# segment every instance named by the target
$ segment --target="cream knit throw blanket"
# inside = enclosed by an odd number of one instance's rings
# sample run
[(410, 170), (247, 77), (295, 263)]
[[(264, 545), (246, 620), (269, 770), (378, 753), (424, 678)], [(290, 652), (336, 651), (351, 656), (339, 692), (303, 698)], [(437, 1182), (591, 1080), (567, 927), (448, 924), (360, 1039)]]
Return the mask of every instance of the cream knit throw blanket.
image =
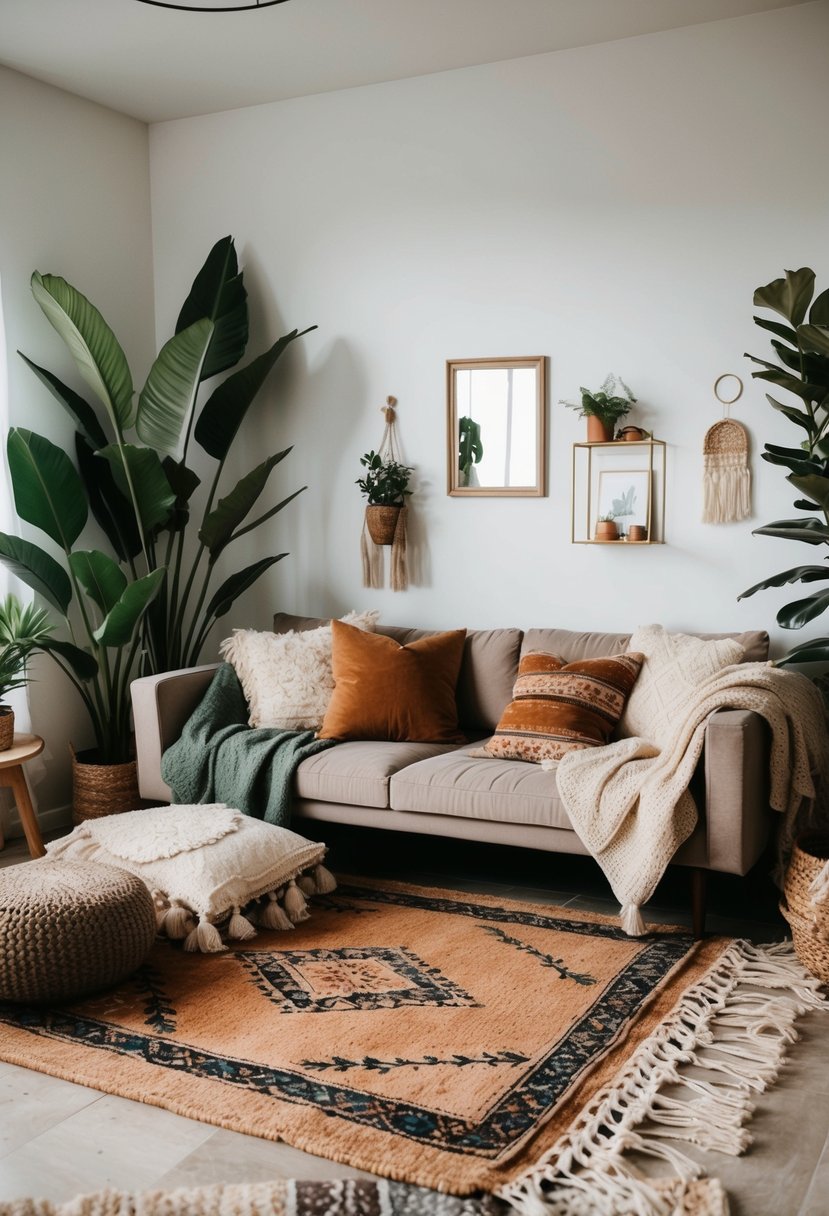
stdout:
[(677, 849), (693, 832), (698, 812), (688, 788), (703, 747), (707, 717), (715, 710), (725, 708), (751, 709), (766, 720), (771, 730), (770, 805), (783, 815), (779, 837), (780, 859), (785, 860), (790, 852), (799, 810), (811, 811), (819, 794), (825, 799), (829, 780), (829, 746), (821, 696), (808, 678), (761, 663), (729, 666), (701, 684), (687, 704), (687, 716), (678, 721), (673, 737), (661, 752), (643, 738), (626, 738), (607, 746), (570, 752), (557, 766), (557, 787), (577, 834), (604, 871), (621, 905), (622, 928), (635, 937), (646, 931), (639, 910), (650, 897)]

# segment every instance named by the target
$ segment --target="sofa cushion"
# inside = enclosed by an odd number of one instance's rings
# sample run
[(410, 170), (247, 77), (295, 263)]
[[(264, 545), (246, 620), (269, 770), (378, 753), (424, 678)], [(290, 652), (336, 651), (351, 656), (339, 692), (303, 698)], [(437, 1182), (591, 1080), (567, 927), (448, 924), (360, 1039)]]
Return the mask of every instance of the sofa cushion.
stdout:
[(572, 829), (571, 823), (558, 796), (555, 773), (522, 761), (476, 758), (469, 755), (469, 748), (461, 747), (443, 755), (421, 761), (402, 768), (392, 776), (390, 786), (390, 805), (393, 810), (435, 814)]
[[(534, 651), (546, 651), (561, 655), (568, 663), (583, 658), (595, 658), (627, 649), (632, 635), (628, 633), (606, 633), (533, 628), (526, 631), (521, 649), (522, 654)], [(745, 649), (741, 662), (763, 662), (768, 659), (769, 635), (764, 631), (748, 631), (741, 633), (695, 633), (691, 635), (705, 640), (734, 639)]]
[(522, 656), (511, 702), (506, 708), (493, 737), (483, 748), (490, 756), (538, 763), (559, 760), (570, 751), (608, 744), (641, 669), (644, 655), (629, 652), (615, 656), (579, 660), (566, 664), (559, 656), (543, 652), (531, 652)]
[(389, 782), (392, 775), (407, 766), (452, 750), (449, 745), (417, 742), (401, 742), (356, 741), (343, 743), (309, 757), (300, 764), (295, 775), (295, 792), (297, 797), (310, 800), (387, 809), (389, 805)]

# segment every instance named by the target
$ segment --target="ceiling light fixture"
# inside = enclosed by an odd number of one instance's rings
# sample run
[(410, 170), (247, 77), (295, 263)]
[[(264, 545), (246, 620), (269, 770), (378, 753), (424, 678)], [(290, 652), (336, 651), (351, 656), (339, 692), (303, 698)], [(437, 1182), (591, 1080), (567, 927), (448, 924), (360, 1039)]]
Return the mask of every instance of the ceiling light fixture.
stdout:
[(138, 2), (156, 7), (160, 7), (182, 11), (207, 12), (229, 12), (268, 7), (285, 2), (284, 0), (241, 0), (237, 3), (228, 3), (224, 0), (216, 0), (212, 3), (208, 0), (203, 0), (191, 3), (183, 2), (176, 3), (171, 0), (138, 0)]

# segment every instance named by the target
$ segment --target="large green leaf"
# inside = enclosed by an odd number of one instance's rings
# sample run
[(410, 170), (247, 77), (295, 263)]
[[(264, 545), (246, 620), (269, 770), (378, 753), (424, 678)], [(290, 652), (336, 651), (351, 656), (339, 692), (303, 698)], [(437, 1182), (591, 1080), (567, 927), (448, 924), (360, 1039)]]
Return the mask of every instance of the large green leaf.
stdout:
[(167, 478), (175, 497), (173, 510), (165, 526), (170, 530), (178, 532), (185, 528), (190, 518), (189, 502), (192, 495), (200, 484), (200, 477), (182, 461), (177, 461), (168, 455), (162, 462)]
[(17, 351), (21, 358), (60, 403), (65, 407), (78, 423), (83, 433), (96, 449), (107, 444), (107, 437), (91, 405), (83, 398), (62, 382), (50, 372), (36, 364), (20, 351)]
[(799, 410), (797, 407), (782, 403), (773, 398), (767, 393), (766, 398), (775, 410), (779, 411), (792, 422), (805, 430), (811, 435), (814, 430), (814, 423), (811, 417), (807, 412)]
[(96, 451), (81, 434), (76, 433), (76, 450), (79, 471), (85, 486), (92, 514), (106, 535), (119, 559), (125, 561), (136, 556), (141, 550), (141, 539), (135, 514), (131, 502), (118, 488), (108, 462), (97, 458)]
[[(773, 364), (766, 364), (766, 370), (752, 372), (752, 378), (762, 380), (776, 385), (794, 394), (808, 402), (819, 400), (825, 395), (825, 389), (819, 385), (815, 385), (791, 375), (784, 370), (775, 368)], [(763, 363), (764, 361), (757, 359), (753, 359), (754, 362)]]
[(40, 646), (45, 651), (64, 661), (72, 670), (77, 678), (84, 682), (95, 678), (99, 671), (97, 660), (88, 652), (71, 643), (52, 639), (49, 639)]
[(128, 585), (93, 635), (100, 644), (106, 646), (125, 646), (130, 642), (141, 619), (149, 605), (157, 594), (166, 575), (165, 569), (158, 569)]
[(134, 415), (132, 378), (124, 353), (114, 334), (94, 305), (63, 278), (35, 273), (32, 277), (32, 291), (39, 305), (68, 348), (81, 375), (102, 402), (120, 429), (132, 425)]
[(804, 583), (825, 580), (829, 580), (829, 566), (798, 566), (766, 579), (754, 585), (739, 595), (738, 601), (749, 597), (758, 591), (771, 588), (776, 588), (799, 581)]
[[(107, 446), (97, 454), (107, 461), (120, 491), (131, 500), (129, 484), (131, 480), (137, 506), (140, 527), (145, 536), (167, 523), (175, 498), (158, 454), (152, 449), (128, 444)], [(125, 462), (129, 472), (129, 482), (125, 471)]]
[(787, 539), (800, 540), (813, 545), (829, 543), (829, 528), (824, 521), (808, 519), (780, 520), (754, 530), (752, 534), (770, 536)]
[(45, 438), (23, 428), (13, 428), (8, 434), (7, 451), (17, 513), (23, 519), (41, 529), (68, 552), (86, 523), (88, 510), (83, 484), (77, 471), (65, 452)]
[(799, 349), (791, 349), (786, 343), (772, 339), (771, 344), (782, 364), (799, 377), (803, 374), (803, 364), (802, 366), (803, 354)]
[(770, 463), (786, 467), (799, 475), (809, 475), (820, 471), (821, 467), (820, 463), (816, 458), (812, 457), (803, 449), (792, 449), (766, 443), (762, 459)]
[(765, 307), (780, 314), (795, 327), (802, 323), (814, 292), (815, 273), (810, 269), (805, 267), (795, 271), (784, 271), (785, 278), (777, 279), (755, 291), (753, 301), (755, 307)]
[(814, 662), (822, 662), (829, 661), (829, 637), (823, 637), (804, 642), (793, 648), (781, 659), (777, 661), (776, 666), (786, 666)]
[(210, 551), (211, 557), (215, 557), (229, 542), (235, 529), (246, 517), (261, 494), (273, 469), (292, 449), (288, 448), (270, 457), (241, 479), (230, 493), (219, 501), (218, 505), (205, 518), (199, 533), (199, 539)]
[(805, 598), (788, 604), (777, 612), (777, 622), (782, 628), (791, 629), (799, 629), (824, 612), (829, 606), (829, 590), (817, 590)]
[(825, 355), (829, 355), (829, 325), (821, 325), (810, 324), (799, 326), (797, 331), (800, 342), (804, 349)]
[(758, 326), (777, 335), (796, 349), (798, 346), (796, 330), (781, 323), (754, 315), (753, 320)]
[(180, 332), (198, 320), (205, 317), (214, 322), (213, 334), (201, 374), (203, 380), (235, 365), (244, 355), (248, 338), (248, 318), (247, 295), (238, 266), (233, 240), (230, 236), (217, 241), (194, 282), (177, 321), (176, 332)]
[(817, 502), (823, 510), (829, 510), (829, 477), (813, 474), (801, 477), (793, 473), (787, 476), (787, 480), (799, 491), (808, 496), (809, 500)]
[(63, 615), (67, 614), (72, 597), (72, 588), (69, 576), (52, 556), (31, 542), (5, 533), (0, 533), (0, 559), (19, 579), (38, 593)]
[(213, 596), (204, 614), (204, 619), (208, 621), (219, 618), (229, 611), (236, 599), (252, 586), (264, 572), (288, 554), (283, 553), (278, 555), (261, 559), (226, 579)]
[(175, 451), (179, 443), (182, 430), (194, 406), (201, 378), (202, 368), (213, 331), (213, 323), (205, 317), (177, 334), (166, 343), (154, 362), (145, 385), (140, 395), (135, 425), (138, 434), (144, 443), (164, 451)]
[(87, 594), (105, 616), (117, 604), (127, 586), (127, 578), (117, 564), (108, 555), (96, 550), (73, 552), (69, 557), (69, 564), (76, 578)]
[(809, 320), (812, 325), (829, 326), (829, 288), (827, 288), (816, 297), (812, 303), (809, 313)]
[(195, 439), (208, 454), (219, 460), (224, 459), (249, 407), (284, 350), (296, 339), (316, 328), (312, 326), (302, 332), (295, 330), (279, 339), (269, 350), (255, 359), (246, 367), (234, 373), (219, 385), (204, 405), (195, 428)]

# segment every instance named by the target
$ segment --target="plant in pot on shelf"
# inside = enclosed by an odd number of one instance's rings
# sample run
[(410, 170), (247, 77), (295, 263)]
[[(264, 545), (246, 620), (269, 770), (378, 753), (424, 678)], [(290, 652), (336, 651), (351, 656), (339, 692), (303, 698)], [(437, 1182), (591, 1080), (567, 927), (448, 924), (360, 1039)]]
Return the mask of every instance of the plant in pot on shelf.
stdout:
[(378, 545), (392, 545), (400, 511), (405, 504), (405, 498), (413, 492), (407, 488), (414, 469), (394, 460), (385, 458), (376, 452), (370, 451), (359, 459), (366, 472), (362, 478), (357, 479), (356, 483), (367, 500), (366, 525), (373, 542)]
[[(766, 443), (762, 459), (790, 470), (785, 477), (799, 495), (792, 505), (802, 514), (795, 518), (778, 520), (754, 530), (754, 534), (802, 542), (814, 548), (829, 546), (829, 288), (814, 297), (815, 275), (810, 268), (801, 268), (756, 290), (753, 301), (756, 308), (776, 312), (786, 323), (755, 315), (755, 324), (772, 334), (771, 344), (780, 363), (746, 355), (761, 368), (751, 375), (791, 395), (791, 399), (782, 402), (767, 394), (768, 403), (796, 426), (802, 438), (798, 448)], [(760, 590), (798, 583), (818, 585), (811, 593), (780, 608), (776, 620), (784, 629), (800, 629), (829, 609), (829, 549), (823, 564), (797, 565), (752, 586), (737, 598), (745, 598)], [(829, 661), (829, 635), (798, 644), (776, 663), (780, 665)], [(824, 698), (829, 702), (824, 685)]]
[(588, 442), (609, 442), (613, 440), (617, 423), (629, 413), (636, 400), (630, 389), (620, 377), (610, 373), (600, 387), (594, 392), (580, 385), (581, 400), (578, 402), (562, 401), (567, 407), (577, 410), (581, 416), (587, 418), (588, 430)]
[(0, 603), (0, 751), (8, 750), (12, 746), (14, 737), (14, 710), (5, 703), (9, 693), (29, 683), (28, 661), (32, 654), (43, 648), (53, 630), (46, 611), (34, 605), (22, 606), (16, 596), (9, 594)]
[(605, 514), (599, 515), (596, 523), (594, 539), (598, 541), (614, 541), (619, 539), (619, 533), (614, 514), (611, 512)]
[[(246, 349), (249, 330), (247, 296), (231, 236), (215, 244), (195, 279), (178, 316), (174, 335), (162, 346), (137, 397), (123, 348), (97, 308), (62, 277), (34, 273), (31, 284), (35, 299), (63, 341), (91, 395), (89, 401), (47, 369), (21, 357), (76, 424), (75, 460), (46, 438), (17, 427), (9, 432), (8, 457), (17, 514), (62, 549), (63, 562), (31, 541), (0, 533), (0, 559), (45, 599), (65, 623), (70, 640), (44, 646), (76, 687), (90, 718), (95, 741), (93, 760), (110, 771), (94, 776), (111, 779), (116, 791), (106, 811), (92, 807), (91, 815), (138, 805), (129, 715), (129, 684), (133, 677), (197, 664), (213, 624), (285, 553), (264, 556), (213, 585), (229, 546), (283, 509), (301, 489), (251, 518), (274, 468), (290, 453), (290, 447), (268, 457), (229, 488), (222, 486), (227, 456), (250, 408), (274, 366), (300, 332), (294, 329), (238, 370)], [(78, 541), (91, 514), (106, 538), (108, 549), (77, 549)], [(222, 372), (231, 372), (198, 404), (202, 384)], [(191, 467), (196, 444), (206, 483)]]

